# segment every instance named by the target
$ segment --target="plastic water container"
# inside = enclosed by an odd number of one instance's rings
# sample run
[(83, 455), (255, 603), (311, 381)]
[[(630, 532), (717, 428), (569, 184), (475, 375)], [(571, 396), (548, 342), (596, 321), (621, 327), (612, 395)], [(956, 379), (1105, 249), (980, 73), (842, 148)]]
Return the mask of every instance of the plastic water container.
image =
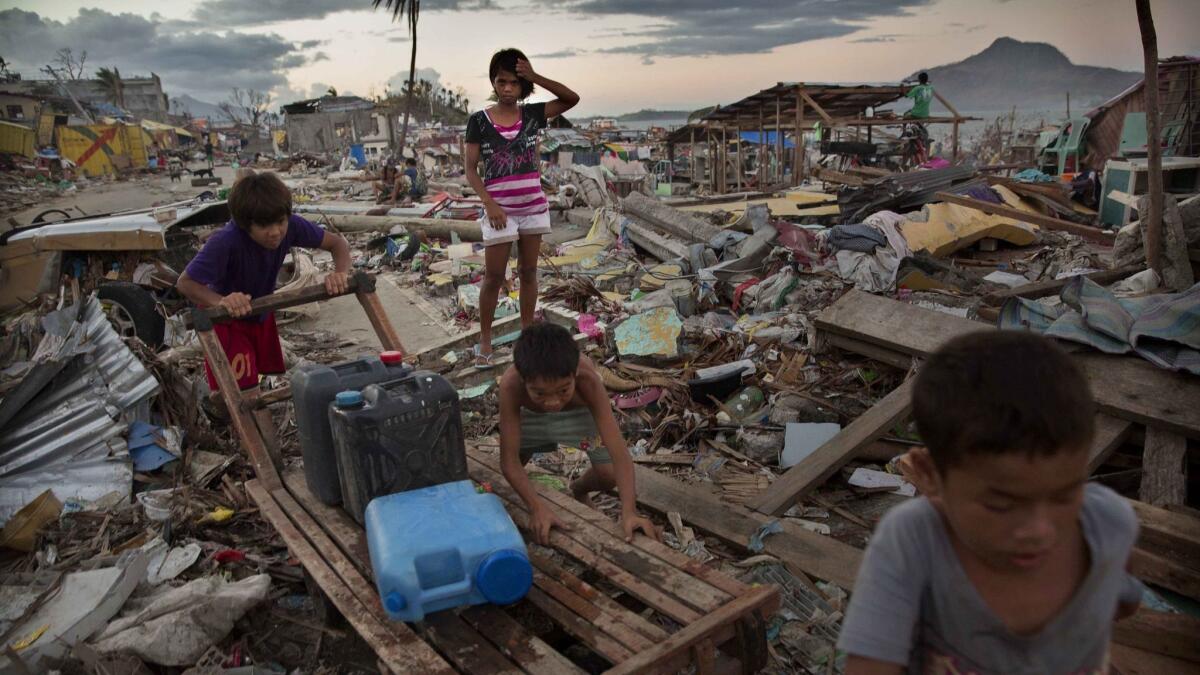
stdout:
[(341, 487), (338, 479), (337, 462), (329, 421), (328, 408), (337, 392), (349, 389), (360, 389), (368, 385), (402, 377), (411, 370), (402, 361), (403, 356), (400, 352), (388, 351), (376, 356), (365, 357), (333, 365), (313, 364), (300, 367), (291, 377), (291, 387), (307, 485), (317, 498), (325, 504), (335, 505), (342, 502)]
[(532, 583), (532, 571), (524, 541), (498, 498), (490, 493), (477, 494), (470, 480), (461, 480), (373, 499), (366, 509), (366, 530), (370, 559), (383, 606), (390, 619), (411, 622), (420, 621), (429, 613), (451, 608), (488, 603), (507, 606), (525, 597)]
[(361, 525), (367, 504), (374, 498), (437, 484), (468, 479), (464, 437), (457, 391), (446, 379), (432, 372), (418, 371), (401, 379), (366, 386), (361, 392), (341, 392), (328, 409), (337, 461), (343, 507)]

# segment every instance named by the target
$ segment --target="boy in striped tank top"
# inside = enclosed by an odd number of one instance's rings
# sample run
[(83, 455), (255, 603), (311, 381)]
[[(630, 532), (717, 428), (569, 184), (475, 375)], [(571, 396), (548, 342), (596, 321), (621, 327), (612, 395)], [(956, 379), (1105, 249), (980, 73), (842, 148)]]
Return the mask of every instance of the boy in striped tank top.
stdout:
[[(489, 68), (489, 78), (493, 86), (497, 103), (472, 115), (468, 122), (465, 137), (465, 171), (468, 182), (485, 204), (486, 214), (480, 221), (485, 248), (485, 273), (480, 296), (480, 341), (476, 348), (476, 368), (492, 367), (492, 326), (499, 293), (504, 281), (512, 242), (518, 242), (518, 269), (520, 281), (520, 306), (522, 327), (531, 326), (537, 299), (537, 266), (542, 235), (550, 233), (549, 206), (541, 187), (537, 133), (547, 125), (547, 119), (559, 116), (579, 103), (579, 96), (564, 85), (537, 74), (521, 50), (504, 49), (493, 55)], [(521, 104), (532, 93), (535, 85), (540, 85), (558, 98), (550, 102)], [(482, 173), (478, 168), (482, 159)]]

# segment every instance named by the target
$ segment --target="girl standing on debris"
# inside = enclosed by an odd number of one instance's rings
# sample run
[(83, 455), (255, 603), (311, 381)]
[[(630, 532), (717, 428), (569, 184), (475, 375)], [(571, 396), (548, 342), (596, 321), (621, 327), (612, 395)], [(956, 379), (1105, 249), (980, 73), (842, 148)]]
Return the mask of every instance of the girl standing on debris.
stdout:
[[(492, 364), (492, 325), (500, 291), (504, 282), (512, 242), (518, 242), (518, 264), (522, 328), (532, 325), (537, 296), (537, 266), (542, 235), (551, 233), (548, 203), (541, 187), (537, 133), (547, 126), (547, 120), (559, 116), (579, 103), (579, 96), (564, 85), (537, 74), (522, 51), (510, 48), (495, 52), (489, 64), (489, 78), (493, 86), (496, 104), (472, 115), (468, 122), (465, 137), (465, 170), (467, 181), (484, 202), (486, 214), (480, 221), (485, 248), (485, 274), (480, 293), (480, 341), (476, 348), (476, 368), (490, 368)], [(558, 97), (551, 102), (522, 104), (532, 93), (536, 84)], [(477, 167), (482, 158), (482, 173)]]

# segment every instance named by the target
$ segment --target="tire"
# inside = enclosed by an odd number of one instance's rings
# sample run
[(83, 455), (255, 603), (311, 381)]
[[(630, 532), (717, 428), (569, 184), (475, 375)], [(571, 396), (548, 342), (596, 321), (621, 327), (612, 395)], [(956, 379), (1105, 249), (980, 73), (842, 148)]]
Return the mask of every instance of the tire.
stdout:
[(112, 282), (101, 285), (98, 290), (98, 295), (115, 330), (123, 337), (136, 337), (152, 348), (157, 348), (162, 345), (166, 322), (156, 309), (157, 302), (150, 292), (135, 284), (128, 282)]

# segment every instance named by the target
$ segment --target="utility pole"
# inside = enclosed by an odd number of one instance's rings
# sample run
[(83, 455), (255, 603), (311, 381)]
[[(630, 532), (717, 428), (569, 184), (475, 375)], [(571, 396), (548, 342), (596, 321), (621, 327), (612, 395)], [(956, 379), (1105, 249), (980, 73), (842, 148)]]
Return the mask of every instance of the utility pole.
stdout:
[(1149, 212), (1139, 214), (1145, 223), (1145, 245), (1147, 260), (1151, 269), (1162, 279), (1162, 238), (1163, 192), (1162, 161), (1160, 141), (1160, 119), (1158, 93), (1158, 56), (1156, 32), (1151, 12), (1149, 0), (1135, 0), (1137, 14), (1143, 48), (1145, 73), (1144, 82), (1145, 107), (1147, 122), (1147, 143)]

